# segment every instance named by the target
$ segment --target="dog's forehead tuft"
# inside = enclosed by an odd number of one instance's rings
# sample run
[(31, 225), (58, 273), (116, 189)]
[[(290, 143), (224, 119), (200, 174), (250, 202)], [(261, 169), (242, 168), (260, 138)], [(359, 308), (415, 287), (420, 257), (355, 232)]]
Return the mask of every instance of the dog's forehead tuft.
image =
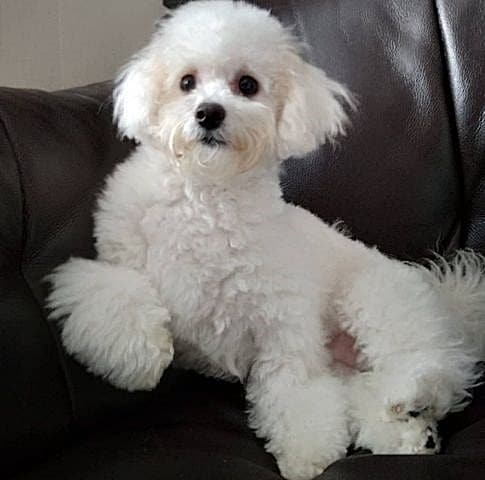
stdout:
[(195, 1), (178, 8), (168, 20), (163, 23), (161, 32), (164, 38), (164, 45), (174, 47), (168, 54), (181, 55), (188, 61), (192, 57), (199, 60), (203, 57), (219, 59), (220, 61), (229, 60), (235, 58), (253, 60), (258, 57), (264, 59), (264, 51), (271, 52), (271, 57), (276, 59), (278, 52), (282, 52), (295, 46), (295, 40), (292, 34), (280, 24), (278, 20), (268, 11), (246, 3), (220, 0), (218, 1)]

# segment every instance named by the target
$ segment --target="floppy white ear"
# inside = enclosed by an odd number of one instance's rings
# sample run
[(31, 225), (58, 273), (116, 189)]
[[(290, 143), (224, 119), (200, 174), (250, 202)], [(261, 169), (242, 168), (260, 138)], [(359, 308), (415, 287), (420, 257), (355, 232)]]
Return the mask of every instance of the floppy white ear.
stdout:
[(313, 151), (320, 145), (344, 132), (344, 128), (348, 120), (344, 107), (346, 105), (354, 108), (355, 104), (351, 95), (344, 86), (333, 80), (329, 79), (323, 71), (316, 67), (305, 62), (296, 55), (292, 55), (292, 62), (293, 66), (290, 76), (286, 98), (278, 125), (278, 136), (277, 145), (279, 157), (285, 159), (291, 156), (302, 156)]
[(156, 102), (157, 88), (161, 74), (159, 70), (161, 68), (154, 60), (147, 47), (139, 53), (122, 69), (115, 82), (115, 88), (113, 93), (114, 111), (113, 113), (115, 121), (121, 134), (129, 138), (140, 140), (148, 132), (149, 120)]
[(164, 78), (164, 69), (161, 64), (160, 55), (163, 45), (163, 26), (166, 20), (170, 18), (172, 12), (164, 4), (163, 0), (159, 3), (161, 7), (161, 16), (156, 25), (156, 30), (147, 46), (133, 56), (129, 63), (122, 68), (115, 81), (115, 88), (113, 93), (114, 113), (114, 119), (121, 134), (129, 138), (139, 140), (147, 134), (151, 116)]

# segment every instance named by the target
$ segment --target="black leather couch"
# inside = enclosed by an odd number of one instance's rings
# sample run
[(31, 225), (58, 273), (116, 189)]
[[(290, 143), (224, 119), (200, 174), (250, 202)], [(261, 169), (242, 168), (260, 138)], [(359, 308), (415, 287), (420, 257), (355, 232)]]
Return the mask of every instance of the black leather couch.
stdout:
[[(207, 379), (188, 372), (168, 370), (157, 389), (150, 393), (129, 393), (117, 390), (89, 373), (63, 352), (54, 326), (47, 323), (43, 303), (47, 288), (41, 278), (71, 255), (93, 257), (91, 210), (104, 178), (133, 146), (118, 140), (111, 123), (110, 84), (101, 84), (55, 93), (1, 88), (0, 98), (0, 477), (13, 479), (86, 480), (110, 479), (261, 480), (279, 478), (275, 464), (246, 425), (244, 398), (240, 386)], [(446, 253), (458, 247), (471, 247), (485, 253), (485, 2), (481, 0), (285, 0), (258, 2), (295, 26), (311, 48), (309, 57), (333, 77), (346, 83), (359, 97), (360, 104), (347, 138), (337, 147), (325, 147), (306, 158), (288, 161), (282, 179), (286, 198), (313, 211), (327, 221), (342, 219), (357, 237), (401, 259), (421, 259), (434, 250)], [(327, 479), (485, 479), (485, 388), (475, 391), (475, 400), (464, 412), (452, 415), (440, 426), (444, 437), (443, 454), (431, 457), (355, 455), (334, 464), (321, 477)]]

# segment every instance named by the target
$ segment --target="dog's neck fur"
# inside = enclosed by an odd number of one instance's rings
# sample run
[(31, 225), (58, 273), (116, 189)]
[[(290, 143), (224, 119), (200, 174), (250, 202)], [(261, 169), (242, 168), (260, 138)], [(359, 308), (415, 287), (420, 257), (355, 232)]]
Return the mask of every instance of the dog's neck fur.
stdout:
[(268, 159), (262, 159), (248, 171), (220, 179), (207, 176), (202, 177), (195, 175), (184, 175), (177, 166), (175, 162), (171, 162), (167, 153), (150, 147), (144, 147), (152, 158), (156, 158), (163, 162), (163, 175), (170, 176), (180, 187), (179, 191), (183, 198), (179, 199), (195, 203), (220, 206), (224, 204), (242, 211), (252, 211), (261, 215), (266, 214), (271, 205), (271, 212), (275, 213), (275, 205), (284, 205), (279, 178), (280, 165)]
[[(279, 175), (278, 168), (264, 164), (258, 164), (250, 170), (221, 180), (208, 178), (188, 177), (182, 176), (186, 191), (196, 194), (200, 197), (210, 194), (213, 198), (226, 199), (237, 199), (241, 201), (252, 203), (252, 199), (256, 200), (255, 195), (259, 196), (258, 205), (261, 199), (261, 196), (274, 198), (281, 197), (281, 189), (279, 183)], [(175, 173), (180, 176), (180, 171)]]

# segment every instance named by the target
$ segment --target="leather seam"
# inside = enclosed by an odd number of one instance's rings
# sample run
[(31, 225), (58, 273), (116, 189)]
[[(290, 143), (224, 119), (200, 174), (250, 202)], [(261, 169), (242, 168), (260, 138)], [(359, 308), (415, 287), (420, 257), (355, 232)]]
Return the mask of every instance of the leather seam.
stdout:
[(20, 256), (18, 264), (18, 269), (23, 279), (22, 268), (22, 264), (24, 256), (25, 238), (25, 225), (26, 221), (25, 214), (25, 195), (24, 186), (21, 177), (21, 171), (19, 163), (17, 154), (14, 147), (10, 134), (0, 112), (0, 123), (10, 151), (11, 152), (11, 156), (14, 162), (17, 174), (18, 180), (18, 185), (21, 198), (21, 208), (22, 222), (21, 226), (20, 249)]
[(20, 244), (21, 248), (20, 258), (18, 264), (18, 272), (39, 311), (41, 316), (45, 323), (51, 338), (55, 346), (60, 367), (63, 375), (71, 410), (71, 418), (69, 423), (73, 423), (75, 408), (75, 403), (72, 385), (65, 361), (57, 338), (48, 322), (45, 322), (45, 317), (43, 308), (39, 303), (23, 271), (23, 266), (25, 247), (27, 240), (26, 223), (27, 225), (27, 204), (22, 171), (17, 153), (12, 139), (5, 122), (0, 113), (0, 123), (9, 147), (17, 172), (19, 189), (21, 197), (21, 205), (22, 223)]
[(451, 80), (452, 76), (450, 64), (448, 57), (448, 52), (440, 7), (437, 0), (433, 0), (432, 4), (436, 23), (438, 43), (443, 75), (444, 92), (450, 126), (450, 133), (452, 142), (454, 163), (459, 185), (460, 204), (457, 210), (458, 217), (455, 221), (453, 227), (446, 237), (446, 247), (449, 248), (451, 240), (455, 237), (457, 230), (459, 233), (459, 244), (461, 248), (464, 243), (464, 233), (463, 226), (466, 212), (465, 205), (465, 179), (463, 162), (461, 154), (460, 136), (458, 131), (457, 122), (456, 97)]

